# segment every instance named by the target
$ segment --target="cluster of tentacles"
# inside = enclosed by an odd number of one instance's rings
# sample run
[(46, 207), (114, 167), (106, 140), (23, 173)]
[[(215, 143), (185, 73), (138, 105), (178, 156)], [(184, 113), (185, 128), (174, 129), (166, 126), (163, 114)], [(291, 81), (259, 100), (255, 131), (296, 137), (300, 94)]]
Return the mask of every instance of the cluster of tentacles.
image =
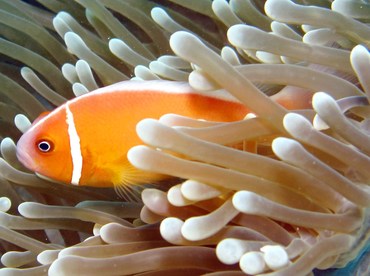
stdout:
[[(233, 0), (171, 1), (98, 1), (94, 0), (54, 1), (37, 0), (42, 7), (29, 5), (24, 2), (0, 0), (0, 108), (1, 157), (0, 162), (0, 246), (3, 275), (200, 275), (309, 275), (314, 270), (346, 266), (352, 259), (360, 257), (369, 240), (370, 169), (370, 53), (369, 5), (363, 1), (312, 1), (317, 6), (310, 6), (311, 1), (270, 0), (265, 1)], [(244, 120), (231, 123), (215, 123), (167, 114), (157, 120), (145, 119), (138, 124), (137, 132), (144, 144), (129, 150), (128, 159), (137, 168), (175, 176), (179, 183), (169, 189), (149, 188), (142, 190), (142, 203), (123, 202), (112, 190), (64, 186), (41, 179), (21, 165), (15, 155), (15, 142), (40, 113), (102, 86), (131, 78), (144, 80), (161, 79), (188, 81), (194, 89), (212, 92), (224, 88), (252, 111)], [(368, 273), (369, 253), (365, 253), (357, 268), (357, 273)], [(293, 110), (287, 110), (276, 103), (275, 99), (291, 99)], [(298, 106), (312, 96), (312, 109)]]

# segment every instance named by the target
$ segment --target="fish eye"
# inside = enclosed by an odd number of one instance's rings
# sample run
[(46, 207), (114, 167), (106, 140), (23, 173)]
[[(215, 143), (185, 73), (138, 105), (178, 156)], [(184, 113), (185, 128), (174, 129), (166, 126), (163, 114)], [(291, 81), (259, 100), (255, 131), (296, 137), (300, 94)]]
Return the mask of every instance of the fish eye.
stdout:
[(37, 143), (37, 146), (39, 150), (40, 151), (44, 153), (46, 153), (51, 151), (53, 147), (52, 143), (50, 141), (42, 140)]

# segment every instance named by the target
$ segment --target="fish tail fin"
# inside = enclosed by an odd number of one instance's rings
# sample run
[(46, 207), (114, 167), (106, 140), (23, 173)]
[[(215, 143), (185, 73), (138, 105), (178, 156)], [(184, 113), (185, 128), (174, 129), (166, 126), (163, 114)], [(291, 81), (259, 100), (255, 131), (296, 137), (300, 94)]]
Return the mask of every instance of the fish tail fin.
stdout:
[(288, 110), (308, 109), (312, 109), (312, 97), (314, 93), (311, 91), (304, 88), (295, 87), (291, 86), (286, 86), (279, 92), (270, 97)]

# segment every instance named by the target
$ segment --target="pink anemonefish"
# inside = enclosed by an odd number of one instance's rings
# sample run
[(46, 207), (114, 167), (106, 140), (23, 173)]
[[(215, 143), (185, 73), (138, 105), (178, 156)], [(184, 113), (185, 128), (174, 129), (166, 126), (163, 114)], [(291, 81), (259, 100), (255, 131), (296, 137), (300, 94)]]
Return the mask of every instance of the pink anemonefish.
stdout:
[[(161, 180), (163, 176), (138, 170), (131, 165), (126, 156), (129, 149), (134, 146), (142, 143), (135, 131), (136, 123), (145, 118), (158, 118), (167, 113), (174, 113), (192, 118), (223, 122), (242, 120), (248, 112), (247, 108), (225, 92), (219, 93), (204, 93), (196, 92), (186, 83), (167, 81), (124, 81), (97, 90), (69, 101), (47, 114), (42, 114), (23, 135), (17, 143), (17, 155), (20, 161), (29, 169), (37, 173), (60, 182), (99, 187), (123, 187), (128, 185), (146, 183)], [(291, 110), (291, 98), (283, 96), (274, 100)]]

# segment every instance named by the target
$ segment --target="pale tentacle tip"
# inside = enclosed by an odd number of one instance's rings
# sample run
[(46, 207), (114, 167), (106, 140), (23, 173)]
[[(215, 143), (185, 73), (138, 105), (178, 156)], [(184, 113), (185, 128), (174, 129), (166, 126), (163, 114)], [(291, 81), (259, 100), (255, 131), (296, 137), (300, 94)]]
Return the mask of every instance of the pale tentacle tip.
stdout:
[(198, 70), (194, 70), (189, 74), (188, 81), (191, 87), (192, 87), (196, 90), (203, 91), (208, 91), (217, 89), (217, 84), (216, 84), (204, 74), (203, 73), (203, 72)]
[(171, 35), (169, 42), (170, 42), (170, 46), (175, 53), (182, 58), (187, 59), (186, 57), (193, 53), (193, 50), (196, 44), (198, 46), (203, 45), (203, 44), (199, 38), (193, 34), (189, 32), (185, 31), (178, 31)]
[(197, 181), (191, 180), (186, 180), (181, 186), (181, 192), (187, 199), (195, 201), (199, 201), (214, 198), (222, 194), (221, 190), (205, 184)]
[(223, 263), (229, 265), (237, 264), (240, 260), (244, 253), (245, 255), (245, 250), (246, 250), (243, 246), (242, 242), (240, 240), (232, 238), (227, 238), (219, 242), (216, 248), (216, 254), (219, 260)]
[(163, 134), (164, 131), (166, 131), (166, 127), (165, 126), (154, 119), (142, 119), (136, 126), (136, 131), (141, 140), (148, 144), (155, 146), (157, 146), (157, 142), (158, 143), (156, 138)]
[(80, 36), (75, 33), (71, 31), (70, 31), (66, 33), (65, 32), (64, 39), (69, 51), (70, 46), (75, 45), (75, 43), (84, 43)]
[(271, 146), (273, 151), (278, 157), (282, 159), (291, 153), (291, 151), (296, 144), (299, 144), (296, 141), (288, 138), (283, 137), (279, 137), (274, 139)]
[(200, 240), (206, 238), (202, 235), (207, 234), (208, 234), (207, 231), (201, 230), (200, 228), (202, 225), (203, 218), (201, 217), (191, 217), (185, 221), (181, 229), (181, 233), (184, 238), (190, 241), (195, 241)]
[(76, 97), (82, 96), (83, 95), (89, 93), (89, 90), (81, 83), (80, 83), (77, 82), (72, 85), (73, 94), (74, 93)]
[(229, 42), (235, 46), (237, 46), (242, 38), (241, 32), (245, 29), (245, 25), (239, 24), (231, 26), (228, 30), (227, 33), (228, 40), (231, 41)]
[(168, 217), (163, 220), (160, 225), (160, 233), (163, 238), (167, 241), (174, 244), (178, 244), (182, 238), (181, 233), (181, 229), (184, 223), (183, 221), (177, 218), (173, 217)]
[(232, 199), (232, 202), (234, 206), (237, 210), (241, 212), (248, 213), (252, 210), (254, 209), (253, 202), (255, 197), (254, 196), (255, 194), (251, 192), (247, 191), (240, 191), (236, 193), (235, 193)]
[(139, 168), (143, 167), (143, 163), (145, 163), (145, 160), (143, 159), (146, 159), (145, 154), (146, 156), (147, 147), (142, 145), (133, 147), (128, 151), (127, 156), (128, 159), (131, 164), (136, 167)]
[(10, 210), (11, 206), (11, 200), (7, 197), (1, 197), (0, 200), (0, 212), (6, 212)]
[(38, 254), (37, 259), (38, 262), (43, 265), (48, 265), (52, 263), (60, 257), (60, 255), (59, 255), (61, 251), (59, 250), (45, 250)]
[(278, 245), (266, 245), (260, 249), (264, 254), (264, 259), (267, 266), (272, 270), (278, 270), (289, 265), (290, 261), (288, 255), (286, 251), (282, 246)]
[(313, 95), (312, 100), (312, 105), (315, 111), (318, 112), (321, 110), (325, 110), (325, 108), (329, 105), (333, 105), (333, 104), (337, 105), (335, 101), (331, 96), (324, 92), (317, 92)]
[(162, 21), (168, 16), (165, 10), (159, 7), (154, 7), (151, 11), (151, 16), (154, 21), (157, 22), (157, 23)]
[(181, 187), (181, 185), (177, 185), (170, 188), (167, 193), (167, 198), (168, 200), (172, 205), (180, 207), (190, 205), (194, 203), (194, 201), (190, 200), (183, 195), (185, 194), (182, 194)]
[(14, 149), (16, 146), (13, 140), (9, 137), (5, 137), (0, 143), (1, 153), (3, 156), (4, 158), (4, 153), (3, 151), (11, 150), (15, 150)]
[(311, 124), (306, 118), (299, 114), (291, 112), (292, 113), (288, 113), (284, 116), (283, 123), (284, 127), (288, 132), (294, 136), (298, 136), (307, 135), (308, 132), (312, 129), (312, 125)]
[(23, 133), (24, 133), (30, 128), (32, 124), (28, 118), (25, 115), (21, 114), (17, 114), (14, 119), (15, 126)]
[(33, 209), (32, 207), (37, 203), (28, 202), (24, 202), (18, 205), (18, 212), (23, 216), (27, 218), (33, 218), (34, 216)]
[(246, 253), (240, 258), (239, 265), (242, 271), (247, 274), (251, 275), (255, 275), (260, 274), (267, 271), (268, 269), (265, 262), (264, 258), (264, 254), (260, 252), (256, 252), (252, 251), (253, 252), (248, 252)]
[(350, 57), (352, 62), (357, 59), (366, 59), (370, 60), (370, 56), (369, 51), (367, 48), (362, 45), (357, 45), (352, 49)]
[(108, 44), (109, 48), (112, 53), (116, 53), (117, 51), (123, 47), (128, 48), (129, 48), (127, 44), (123, 41), (121, 39), (115, 38), (111, 38), (113, 39), (110, 39)]
[(313, 122), (313, 127), (317, 130), (321, 131), (322, 130), (326, 130), (330, 128), (325, 122), (326, 121), (322, 120), (320, 116), (316, 114), (314, 117)]
[(245, 119), (250, 119), (255, 118), (258, 116), (254, 113), (250, 112), (249, 114), (248, 112), (244, 118)]

